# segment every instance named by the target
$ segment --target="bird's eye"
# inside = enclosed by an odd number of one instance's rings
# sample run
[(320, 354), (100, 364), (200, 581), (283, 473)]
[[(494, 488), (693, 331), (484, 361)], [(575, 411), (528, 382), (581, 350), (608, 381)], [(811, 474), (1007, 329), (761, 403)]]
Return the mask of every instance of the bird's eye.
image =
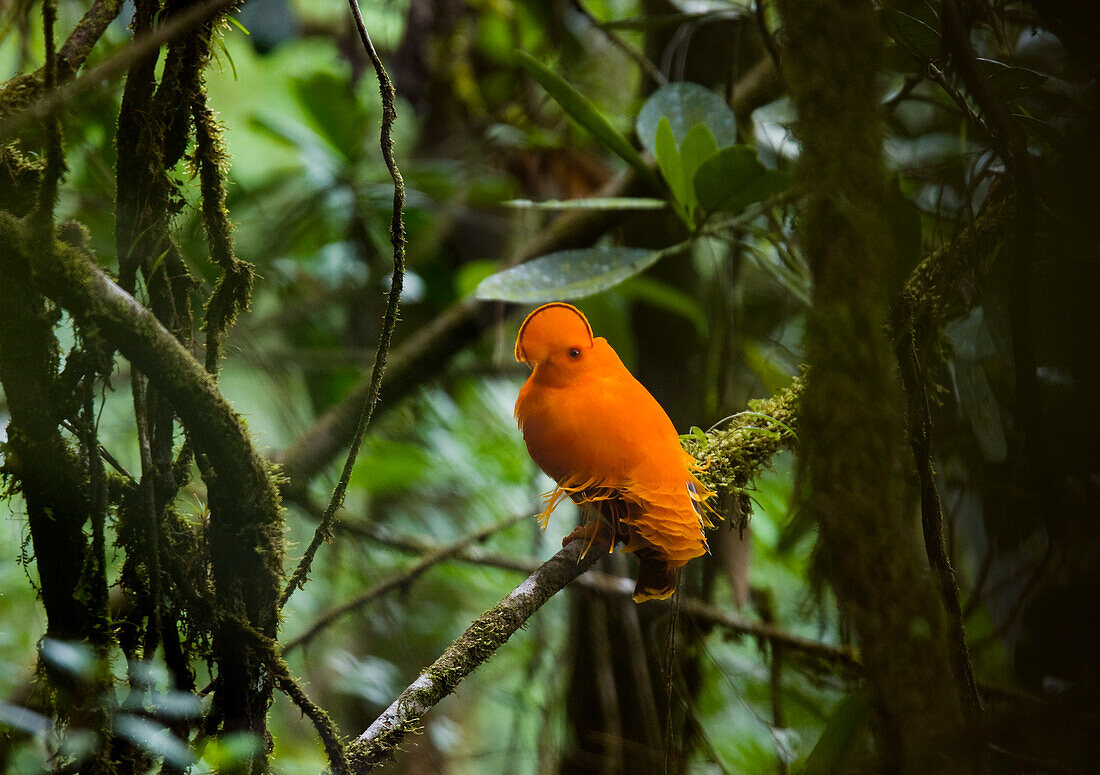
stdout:
[(568, 354), (571, 359), (578, 359), (582, 353), (579, 348), (574, 347), (569, 350)]

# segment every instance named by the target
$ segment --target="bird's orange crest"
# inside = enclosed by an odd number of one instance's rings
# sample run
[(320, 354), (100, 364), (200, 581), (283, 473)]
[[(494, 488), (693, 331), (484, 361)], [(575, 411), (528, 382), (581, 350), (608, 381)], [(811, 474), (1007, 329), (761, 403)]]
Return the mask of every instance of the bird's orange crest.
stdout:
[(526, 362), (531, 359), (530, 349), (570, 336), (580, 336), (587, 347), (591, 347), (593, 343), (593, 334), (591, 326), (582, 312), (572, 305), (562, 302), (553, 302), (539, 307), (529, 314), (519, 329), (515, 347), (515, 358), (517, 362)]

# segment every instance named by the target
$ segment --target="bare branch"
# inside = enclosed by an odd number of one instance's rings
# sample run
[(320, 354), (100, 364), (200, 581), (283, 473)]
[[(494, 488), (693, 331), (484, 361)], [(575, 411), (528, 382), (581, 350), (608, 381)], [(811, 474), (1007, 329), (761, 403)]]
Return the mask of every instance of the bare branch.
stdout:
[(119, 14), (123, 5), (122, 0), (96, 0), (83, 16), (57, 54), (58, 81), (67, 81), (80, 69), (89, 53), (109, 26)]

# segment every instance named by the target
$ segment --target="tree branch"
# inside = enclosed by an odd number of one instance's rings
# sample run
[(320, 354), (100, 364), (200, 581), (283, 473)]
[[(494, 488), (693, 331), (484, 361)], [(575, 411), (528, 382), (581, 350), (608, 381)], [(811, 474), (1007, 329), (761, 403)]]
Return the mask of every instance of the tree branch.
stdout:
[[(51, 250), (29, 250), (28, 225), (7, 213), (0, 213), (0, 256), (30, 265), (37, 287), (85, 327), (95, 327), (107, 341), (133, 363), (172, 404), (197, 452), (206, 457), (210, 467), (204, 473), (210, 504), (209, 544), (219, 607), (244, 620), (268, 637), (275, 636), (278, 620), (276, 604), (282, 570), (283, 526), (279, 497), (265, 460), (257, 453), (242, 422), (217, 389), (208, 373), (144, 306), (120, 288), (82, 250), (54, 241)], [(233, 622), (219, 623), (214, 640), (220, 672), (215, 699), (222, 715), (263, 735), (271, 678), (262, 674)]]
[(553, 595), (595, 563), (602, 553), (590, 552), (583, 558), (584, 541), (572, 542), (542, 565), (501, 602), (477, 619), (431, 666), (426, 669), (347, 750), (352, 772), (357, 775), (371, 771), (394, 753), (396, 748), (435, 704), (452, 692), (463, 679), (484, 662), (505, 642)]
[(96, 0), (83, 16), (57, 54), (58, 78), (59, 82), (66, 81), (73, 77), (83, 64), (87, 56), (109, 26), (119, 14), (123, 5), (122, 0)]

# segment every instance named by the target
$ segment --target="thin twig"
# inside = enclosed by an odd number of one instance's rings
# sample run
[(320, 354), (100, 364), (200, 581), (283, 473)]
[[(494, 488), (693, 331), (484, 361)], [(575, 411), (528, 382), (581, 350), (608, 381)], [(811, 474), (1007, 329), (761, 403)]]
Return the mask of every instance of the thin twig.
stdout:
[[(835, 646), (792, 634), (771, 624), (742, 618), (699, 600), (685, 597), (681, 599), (681, 614), (699, 624), (718, 627), (738, 635), (750, 636), (833, 663), (858, 667), (858, 657), (855, 652), (842, 646)], [(536, 560), (489, 553), (471, 547), (455, 552), (442, 561), (461, 562), (515, 572), (531, 574), (538, 570), (539, 564)], [(574, 583), (601, 594), (617, 597), (630, 597), (633, 593), (633, 580), (596, 571), (589, 571), (576, 579)], [(413, 540), (378, 537), (379, 541), (399, 550), (420, 553), (439, 551), (433, 545)], [(668, 605), (664, 603), (650, 603), (650, 605)]]
[(347, 752), (338, 728), (327, 712), (313, 701), (298, 683), (284, 659), (285, 651), (281, 651), (277, 641), (262, 634), (243, 620), (235, 619), (235, 623), (258, 647), (273, 674), (277, 685), (312, 722), (321, 739), (330, 763), (331, 771), (343, 775), (350, 775), (346, 754)]
[(617, 34), (615, 30), (601, 23), (587, 7), (582, 0), (573, 0), (573, 5), (595, 28), (600, 30), (612, 44), (636, 63), (647, 76), (660, 86), (668, 84), (668, 79), (653, 62), (632, 47)]
[(347, 614), (359, 609), (392, 590), (409, 585), (430, 568), (452, 557), (472, 544), (480, 542), (495, 534), (513, 526), (529, 516), (520, 514), (467, 536), (449, 545), (435, 549), (408, 568), (384, 579), (354, 598), (329, 610), (316, 619), (305, 632), (286, 642), (283, 651), (287, 653), (294, 649), (307, 644), (334, 622)]
[[(920, 334), (910, 312), (907, 331), (901, 336), (902, 345), (898, 353), (898, 361), (908, 405), (907, 429), (916, 467), (919, 475), (922, 524), (926, 554), (937, 580), (943, 606), (948, 620), (950, 649), (957, 681), (970, 722), (977, 727), (981, 704), (968, 648), (958, 586), (944, 538), (943, 511), (935, 479), (931, 455), (933, 426), (925, 374), (921, 364), (918, 340)], [(911, 308), (915, 301), (910, 297), (903, 295), (903, 304)]]
[(377, 75), (383, 108), (380, 138), (381, 151), (394, 185), (393, 206), (391, 220), (391, 242), (393, 246), (393, 274), (368, 393), (362, 406), (354, 435), (340, 478), (308, 548), (294, 573), (288, 582), (280, 599), (281, 608), (295, 591), (306, 582), (315, 555), (321, 543), (331, 540), (337, 512), (342, 505), (360, 445), (370, 424), (379, 398), (381, 383), (397, 319), (405, 268), (405, 230), (402, 213), (405, 200), (404, 182), (393, 154), (392, 128), (396, 119), (395, 92), (392, 82), (374, 47), (363, 21), (357, 0), (348, 0), (361, 40)]

